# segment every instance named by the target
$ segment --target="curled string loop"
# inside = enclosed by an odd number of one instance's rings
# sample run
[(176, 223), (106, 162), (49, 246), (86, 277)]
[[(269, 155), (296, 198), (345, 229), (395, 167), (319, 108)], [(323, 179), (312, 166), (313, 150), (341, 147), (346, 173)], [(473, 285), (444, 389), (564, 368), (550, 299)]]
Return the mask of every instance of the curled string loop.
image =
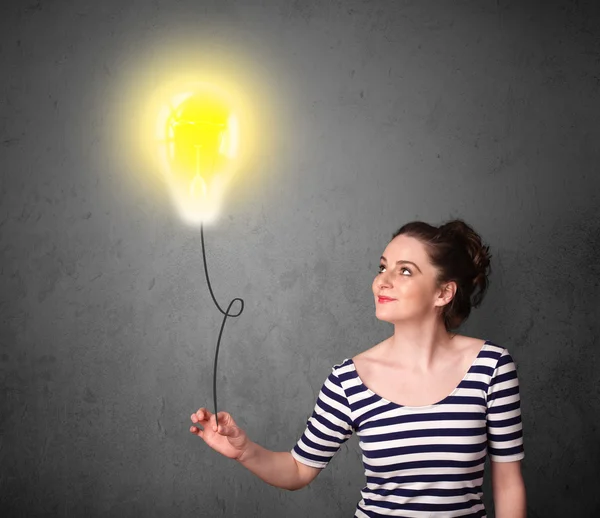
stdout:
[[(201, 236), (203, 259), (206, 278), (210, 293), (214, 303), (218, 309), (224, 316), (218, 337), (214, 363), (213, 380), (213, 388), (214, 410), (217, 428), (218, 427), (217, 406), (217, 400), (216, 381), (217, 369), (218, 355), (221, 339), (227, 318), (230, 317), (239, 317), (243, 311), (244, 307), (244, 301), (240, 298), (235, 298), (230, 302), (226, 311), (223, 311), (219, 305), (214, 295), (208, 273), (205, 250), (203, 224), (201, 224)], [(238, 312), (234, 314), (229, 312), (231, 308), (236, 301), (240, 301), (240, 308)]]

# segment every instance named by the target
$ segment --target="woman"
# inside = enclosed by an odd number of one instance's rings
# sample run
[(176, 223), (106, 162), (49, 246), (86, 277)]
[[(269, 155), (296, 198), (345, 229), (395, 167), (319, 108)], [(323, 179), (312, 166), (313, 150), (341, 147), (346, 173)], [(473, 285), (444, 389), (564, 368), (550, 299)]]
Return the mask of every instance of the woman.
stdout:
[(479, 306), (487, 289), (491, 258), (477, 233), (462, 220), (453, 220), (437, 228), (421, 221), (407, 223), (396, 232), (384, 251), (373, 286), (377, 319), (394, 324), (394, 334), (373, 347), (334, 366), (322, 387), (304, 433), (290, 452), (272, 452), (251, 441), (228, 413), (220, 411), (218, 431), (214, 415), (203, 407), (190, 417), (195, 426), (190, 429), (216, 451), (239, 462), (270, 485), (290, 490), (300, 489), (310, 484), (354, 431), (359, 437), (366, 479), (354, 516), (360, 518), (385, 516), (422, 517), (487, 517), (481, 491), (486, 454), (490, 460), (496, 518), (526, 518), (525, 490), (520, 465), (524, 456), (518, 376), (509, 350), (492, 342), (450, 333), (468, 318), (472, 306)]

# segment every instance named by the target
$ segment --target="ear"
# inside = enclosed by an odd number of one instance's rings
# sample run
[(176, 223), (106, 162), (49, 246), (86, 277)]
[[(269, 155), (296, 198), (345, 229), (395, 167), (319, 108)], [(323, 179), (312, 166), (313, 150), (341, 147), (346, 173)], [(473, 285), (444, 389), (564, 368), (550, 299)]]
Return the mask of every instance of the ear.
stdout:
[(456, 293), (457, 289), (457, 283), (454, 281), (449, 281), (451, 282), (444, 283), (440, 286), (438, 294), (435, 303), (435, 305), (440, 307), (444, 306), (449, 303), (450, 303)]

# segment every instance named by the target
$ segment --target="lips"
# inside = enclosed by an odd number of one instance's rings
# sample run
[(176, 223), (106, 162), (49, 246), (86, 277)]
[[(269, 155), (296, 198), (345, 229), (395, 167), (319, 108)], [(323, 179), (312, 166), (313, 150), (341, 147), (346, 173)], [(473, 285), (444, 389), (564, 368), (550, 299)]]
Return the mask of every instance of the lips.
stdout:
[(378, 302), (382, 303), (395, 301), (397, 299), (393, 299), (388, 297), (381, 296), (378, 296)]

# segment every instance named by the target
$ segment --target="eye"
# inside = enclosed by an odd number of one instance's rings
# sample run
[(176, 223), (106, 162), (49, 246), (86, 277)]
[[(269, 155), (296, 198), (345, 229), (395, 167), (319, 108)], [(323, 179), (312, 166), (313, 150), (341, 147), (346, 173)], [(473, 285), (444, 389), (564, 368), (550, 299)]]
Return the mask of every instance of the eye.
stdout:
[[(401, 271), (406, 270), (409, 274), (413, 275), (412, 274), (411, 270), (405, 267), (401, 267), (400, 270)], [(382, 270), (382, 268), (386, 268), (386, 266), (382, 264), (380, 264), (378, 274), (383, 273)]]

